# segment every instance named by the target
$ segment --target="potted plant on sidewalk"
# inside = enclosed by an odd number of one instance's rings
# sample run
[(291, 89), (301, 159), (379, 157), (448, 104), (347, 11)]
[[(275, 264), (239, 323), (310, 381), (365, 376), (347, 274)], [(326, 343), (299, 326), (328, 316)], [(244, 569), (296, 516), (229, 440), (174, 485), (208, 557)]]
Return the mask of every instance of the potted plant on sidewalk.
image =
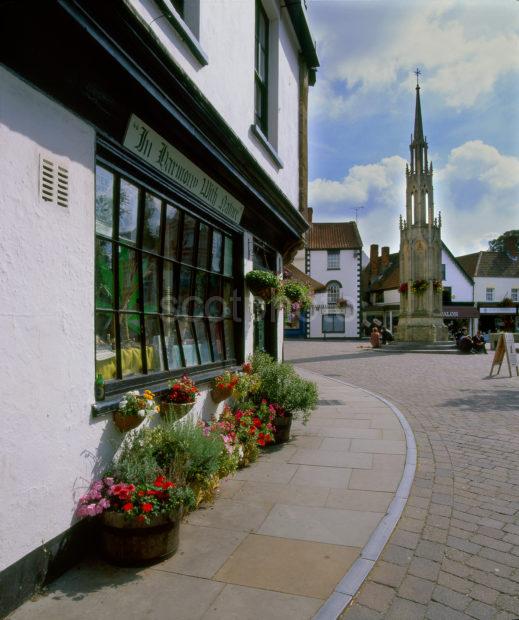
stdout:
[(261, 403), (264, 399), (273, 406), (276, 415), (273, 420), (274, 428), (280, 427), (280, 433), (273, 432), (276, 443), (282, 443), (288, 440), (293, 416), (299, 416), (305, 425), (312, 412), (317, 406), (318, 392), (316, 384), (300, 377), (290, 363), (279, 363), (267, 354), (262, 352), (257, 352), (252, 356), (251, 361), (253, 372), (259, 377), (260, 387), (257, 393), (252, 396), (254, 402)]
[(192, 490), (184, 486), (179, 486), (159, 474), (152, 482), (131, 483), (109, 476), (93, 482), (87, 494), (80, 499), (77, 513), (79, 517), (100, 515), (100, 540), (103, 556), (110, 562), (118, 565), (131, 566), (144, 565), (163, 560), (174, 554), (178, 546), (179, 536), (179, 527), (184, 508), (191, 507), (194, 503)]

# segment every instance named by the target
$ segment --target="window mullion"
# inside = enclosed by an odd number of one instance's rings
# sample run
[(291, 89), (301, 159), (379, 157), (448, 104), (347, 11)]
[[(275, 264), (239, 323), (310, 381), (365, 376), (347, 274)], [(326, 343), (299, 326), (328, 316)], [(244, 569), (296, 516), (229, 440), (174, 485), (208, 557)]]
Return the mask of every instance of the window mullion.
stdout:
[[(119, 244), (113, 240), (112, 245), (112, 250), (113, 254), (112, 261), (114, 272), (114, 306), (116, 353), (116, 375), (117, 379), (122, 379), (121, 339), (120, 328), (120, 311), (119, 302), (120, 298), (119, 289), (120, 285), (119, 276)], [(113, 215), (114, 219), (113, 226), (113, 236), (116, 241), (119, 237), (120, 201), (120, 175), (114, 175), (114, 196)]]

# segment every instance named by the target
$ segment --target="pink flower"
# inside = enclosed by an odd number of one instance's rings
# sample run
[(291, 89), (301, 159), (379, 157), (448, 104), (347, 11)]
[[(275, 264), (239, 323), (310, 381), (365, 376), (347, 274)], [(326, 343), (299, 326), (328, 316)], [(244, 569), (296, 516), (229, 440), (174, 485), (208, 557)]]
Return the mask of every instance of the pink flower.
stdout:
[(106, 477), (103, 481), (106, 486), (108, 487), (112, 487), (114, 484), (114, 478), (110, 477)]

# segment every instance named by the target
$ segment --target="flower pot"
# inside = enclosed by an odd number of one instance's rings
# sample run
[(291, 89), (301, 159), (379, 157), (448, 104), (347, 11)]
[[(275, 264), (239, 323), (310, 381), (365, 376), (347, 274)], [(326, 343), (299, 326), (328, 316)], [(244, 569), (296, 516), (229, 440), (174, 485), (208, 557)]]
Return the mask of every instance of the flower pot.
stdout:
[(284, 443), (290, 440), (290, 433), (293, 416), (290, 414), (288, 414), (284, 416), (276, 416), (273, 421), (273, 424), (275, 428), (274, 435), (274, 440), (276, 444)]
[(136, 414), (132, 415), (125, 415), (118, 411), (113, 411), (113, 420), (115, 425), (121, 432), (125, 432), (137, 427), (141, 424), (144, 418)]
[(103, 555), (108, 562), (123, 566), (136, 566), (149, 564), (163, 560), (174, 554), (177, 549), (179, 540), (179, 528), (182, 513), (180, 509), (167, 514), (159, 515), (150, 518), (150, 523), (139, 522), (136, 518), (128, 520), (123, 513), (105, 512), (101, 514), (101, 547)]
[(259, 297), (268, 303), (272, 299), (276, 291), (276, 288), (272, 287), (259, 286), (251, 285), (249, 283), (249, 289), (254, 295)]
[(225, 400), (231, 396), (233, 389), (232, 387), (222, 388), (215, 387), (217, 388), (212, 388), (211, 392), (210, 392), (213, 402), (217, 404)]
[(173, 422), (181, 418), (189, 413), (194, 406), (194, 402), (184, 403), (166, 403), (162, 402), (160, 406), (160, 413), (163, 418), (166, 422)]

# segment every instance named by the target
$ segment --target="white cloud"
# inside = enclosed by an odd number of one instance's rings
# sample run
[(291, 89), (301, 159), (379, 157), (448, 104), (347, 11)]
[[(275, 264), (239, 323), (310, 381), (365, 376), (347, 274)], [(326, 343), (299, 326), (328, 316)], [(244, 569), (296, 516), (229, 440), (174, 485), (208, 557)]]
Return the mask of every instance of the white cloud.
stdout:
[[(388, 26), (382, 33), (374, 29), (373, 40), (366, 38), (365, 44), (350, 48), (348, 35), (339, 39), (338, 31), (345, 28), (345, 21), (337, 20), (321, 23), (317, 33), (323, 71), (311, 95), (311, 114), (331, 117), (364, 115), (373, 110), (374, 105), (386, 107), (403, 92), (408, 93), (414, 81), (411, 71), (416, 64), (423, 69), (423, 83), (429, 93), (435, 93), (445, 106), (460, 110), (476, 105), (481, 98), (492, 91), (498, 79), (512, 71), (519, 71), (519, 14), (516, 7), (504, 0), (495, 0), (486, 4), (469, 3), (452, 0), (442, 0), (434, 2), (418, 2), (406, 4), (404, 10), (384, 14), (381, 19), (388, 21)], [(375, 21), (383, 6), (376, 2), (366, 5), (366, 11), (371, 10)], [(341, 84), (354, 89), (347, 95), (339, 93)], [(348, 3), (344, 3), (344, 20), (348, 18)]]
[[(519, 228), (519, 158), (502, 155), (495, 147), (478, 140), (468, 142), (451, 150), (446, 165), (434, 172), (435, 210), (441, 210), (443, 219), (442, 237), (455, 256), (488, 248), (488, 240), (498, 236), (507, 230)], [(392, 251), (398, 250), (399, 240), (398, 218), (400, 214), (404, 215), (405, 195), (405, 160), (398, 156), (390, 156), (373, 164), (353, 166), (342, 180), (316, 179), (309, 184), (309, 197), (316, 221), (341, 221), (353, 219), (353, 207), (363, 206), (367, 207), (359, 212), (359, 228), (365, 248), (372, 243), (391, 246)]]

